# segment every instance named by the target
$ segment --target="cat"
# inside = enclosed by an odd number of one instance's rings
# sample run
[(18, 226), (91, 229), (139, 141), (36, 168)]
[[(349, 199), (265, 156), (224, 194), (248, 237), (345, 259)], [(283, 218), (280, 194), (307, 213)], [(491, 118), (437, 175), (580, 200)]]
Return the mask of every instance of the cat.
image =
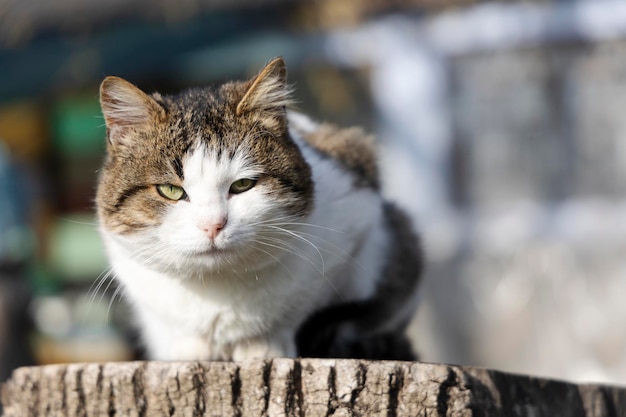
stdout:
[(193, 88), (176, 95), (147, 94), (122, 78), (107, 76), (100, 85), (100, 102), (107, 129), (107, 150), (96, 192), (97, 217), (110, 264), (133, 311), (150, 360), (242, 360), (253, 358), (312, 356), (411, 358), (411, 349), (403, 332), (414, 312), (422, 258), (419, 242), (406, 215), (381, 196), (374, 141), (357, 128), (342, 129), (329, 124), (320, 124), (289, 108), (292, 101), (285, 62), (281, 57), (273, 59), (252, 79), (203, 88)]

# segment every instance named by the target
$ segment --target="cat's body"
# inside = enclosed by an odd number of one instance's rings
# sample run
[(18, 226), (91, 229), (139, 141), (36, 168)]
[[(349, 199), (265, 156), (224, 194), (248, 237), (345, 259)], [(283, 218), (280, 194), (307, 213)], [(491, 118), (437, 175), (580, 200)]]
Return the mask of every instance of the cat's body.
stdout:
[[(294, 356), (321, 341), (329, 347), (310, 351), (322, 356), (334, 354), (330, 346), (364, 336), (402, 332), (413, 312), (415, 288), (420, 268), (417, 242), (404, 215), (383, 200), (379, 192), (374, 147), (358, 130), (342, 130), (314, 123), (304, 116), (284, 109), (289, 100), (283, 60), (273, 60), (256, 78), (247, 82), (225, 84), (217, 88), (192, 90), (175, 97), (148, 96), (121, 79), (108, 77), (101, 86), (101, 101), (108, 129), (108, 155), (100, 179), (97, 200), (102, 233), (112, 266), (136, 314), (150, 358), (170, 360), (199, 359), (239, 360), (254, 357)], [(336, 305), (357, 306), (337, 320), (321, 314), (306, 327), (298, 350), (294, 334), (313, 313)]]

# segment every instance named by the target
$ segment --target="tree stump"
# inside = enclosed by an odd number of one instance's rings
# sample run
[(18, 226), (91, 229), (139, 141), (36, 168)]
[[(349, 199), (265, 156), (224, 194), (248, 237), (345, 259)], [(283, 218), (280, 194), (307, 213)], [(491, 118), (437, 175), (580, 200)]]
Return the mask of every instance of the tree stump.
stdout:
[(325, 416), (508, 416), (575, 416), (626, 416), (626, 388), (592, 385), (582, 385), (474, 368), (409, 362), (300, 359), (274, 359), (236, 363), (214, 362), (145, 362), (74, 364), (18, 368), (1, 389), (5, 417), (68, 416), (272, 416)]

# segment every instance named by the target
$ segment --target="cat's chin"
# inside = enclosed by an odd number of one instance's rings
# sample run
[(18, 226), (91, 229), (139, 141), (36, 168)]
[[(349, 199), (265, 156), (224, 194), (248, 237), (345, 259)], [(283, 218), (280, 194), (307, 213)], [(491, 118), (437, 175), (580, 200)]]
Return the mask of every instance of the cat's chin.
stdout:
[[(189, 253), (185, 254), (186, 264), (193, 264), (198, 270), (213, 271), (222, 271), (225, 266), (230, 270), (234, 271), (240, 268), (244, 271), (255, 269), (259, 270), (280, 261), (280, 254), (270, 254), (266, 251), (259, 252), (252, 248), (244, 246), (234, 245), (225, 247), (214, 247), (199, 249)], [(253, 267), (251, 267), (251, 261), (253, 261)]]
[(212, 248), (203, 249), (195, 252), (191, 254), (191, 256), (202, 257), (215, 257), (228, 256), (232, 256), (234, 252), (231, 248), (224, 248), (210, 247)]
[(224, 263), (231, 262), (237, 257), (237, 251), (232, 248), (209, 247), (207, 248), (195, 250), (189, 253), (185, 254), (187, 258), (198, 263), (214, 266), (218, 266)]
[(223, 250), (214, 250), (196, 251), (192, 253), (188, 253), (181, 257), (178, 262), (173, 262), (166, 265), (155, 265), (156, 269), (171, 275), (176, 276), (181, 278), (197, 276), (199, 274), (210, 273), (223, 270), (224, 267), (236, 263), (237, 256), (234, 253)]

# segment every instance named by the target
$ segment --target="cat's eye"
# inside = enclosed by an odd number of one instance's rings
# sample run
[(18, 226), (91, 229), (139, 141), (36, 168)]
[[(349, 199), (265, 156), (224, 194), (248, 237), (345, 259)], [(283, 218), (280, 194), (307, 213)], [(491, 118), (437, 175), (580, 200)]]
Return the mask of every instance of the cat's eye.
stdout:
[(230, 187), (229, 192), (232, 194), (237, 194), (242, 193), (249, 190), (255, 186), (256, 184), (256, 180), (244, 178), (245, 179), (240, 179), (232, 183)]
[(177, 201), (183, 199), (186, 195), (185, 190), (181, 187), (170, 184), (160, 184), (156, 187), (159, 194), (163, 197), (170, 200)]

